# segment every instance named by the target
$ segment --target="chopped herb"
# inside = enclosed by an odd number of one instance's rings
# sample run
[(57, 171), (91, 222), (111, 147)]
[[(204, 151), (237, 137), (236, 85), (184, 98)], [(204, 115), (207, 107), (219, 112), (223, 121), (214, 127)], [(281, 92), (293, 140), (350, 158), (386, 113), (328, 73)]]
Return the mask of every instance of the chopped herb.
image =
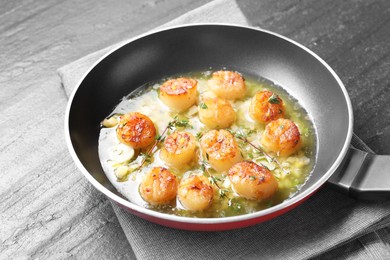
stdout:
[(253, 148), (261, 153), (266, 157), (268, 161), (272, 162), (276, 162), (280, 168), (284, 171), (284, 169), (277, 159), (273, 157), (272, 157), (264, 151), (259, 147), (250, 142), (246, 136), (246, 134), (240, 129), (241, 130), (234, 132), (235, 131), (231, 130), (231, 133), (238, 139), (248, 144)]
[(202, 162), (201, 165), (201, 170), (202, 170), (204, 175), (209, 177), (208, 178), (208, 179), (211, 185), (215, 185), (218, 189), (218, 191), (221, 199), (222, 198), (227, 197), (227, 195), (229, 192), (228, 190), (224, 189), (221, 188), (220, 184), (217, 183), (222, 182), (224, 181), (222, 179), (211, 174), (206, 166), (207, 164), (207, 162)]
[(205, 172), (206, 168), (205, 164), (202, 163), (201, 166), (201, 171), (204, 172)]
[(198, 141), (202, 138), (203, 134), (202, 132), (198, 132), (196, 135), (196, 138)]
[(204, 160), (200, 163), (206, 167), (210, 166), (209, 165), (207, 161)]
[(192, 125), (190, 124), (188, 119), (179, 119), (178, 116), (175, 116), (173, 121), (171, 121), (168, 125), (168, 129), (173, 130), (174, 127), (181, 128), (188, 128), (186, 127), (192, 128)]
[(202, 109), (208, 109), (208, 107), (205, 103), (201, 102), (203, 103), (200, 103), (199, 107)]
[(235, 137), (242, 140), (247, 138), (245, 133), (241, 130), (237, 131), (236, 131), (234, 135)]
[(229, 129), (224, 129), (226, 130), (233, 135), (235, 135), (235, 131), (231, 129), (227, 128)]
[(156, 141), (160, 142), (164, 142), (166, 137), (162, 135), (156, 135)]
[(209, 178), (211, 184), (217, 184), (215, 183), (220, 182), (223, 181), (219, 178), (215, 176), (211, 175)]
[(274, 104), (278, 104), (280, 103), (280, 99), (279, 98), (276, 94), (272, 94), (272, 95), (268, 100), (269, 103)]
[(218, 194), (219, 192), (220, 198), (224, 198), (227, 197), (227, 194), (229, 191), (225, 189), (219, 189)]
[(252, 134), (258, 132), (254, 129), (250, 129), (247, 131), (247, 135), (250, 136)]
[(143, 161), (149, 163), (150, 163), (152, 158), (151, 159), (151, 154), (147, 153), (140, 153), (140, 157), (141, 155), (143, 157)]
[(249, 179), (253, 181), (254, 180), (257, 178), (254, 176), (249, 176)]
[(178, 127), (188, 127), (190, 126), (189, 121), (190, 120), (179, 120), (181, 121), (176, 121), (175, 126)]

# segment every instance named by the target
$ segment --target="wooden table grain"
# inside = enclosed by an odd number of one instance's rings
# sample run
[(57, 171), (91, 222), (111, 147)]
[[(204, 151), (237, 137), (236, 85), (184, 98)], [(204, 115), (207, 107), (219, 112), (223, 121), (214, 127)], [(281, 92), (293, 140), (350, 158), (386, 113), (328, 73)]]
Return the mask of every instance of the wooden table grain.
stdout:
[[(17, 258), (54, 258), (109, 259), (134, 258), (133, 254), (108, 201), (85, 180), (74, 165), (66, 147), (63, 128), (66, 99), (56, 69), (87, 54), (151, 29), (203, 4), (210, 0), (192, 1), (188, 0), (104, 1), (15, 0), (0, 2), (0, 190), (0, 237), (1, 241), (0, 259)], [(351, 0), (345, 1), (323, 0), (318, 1), (304, 0), (251, 1), (237, 0), (238, 4), (252, 25), (273, 31), (291, 38), (310, 48), (330, 64), (344, 83), (350, 96), (354, 110), (354, 132), (359, 136), (377, 153), (390, 155), (390, 2), (385, 0)]]

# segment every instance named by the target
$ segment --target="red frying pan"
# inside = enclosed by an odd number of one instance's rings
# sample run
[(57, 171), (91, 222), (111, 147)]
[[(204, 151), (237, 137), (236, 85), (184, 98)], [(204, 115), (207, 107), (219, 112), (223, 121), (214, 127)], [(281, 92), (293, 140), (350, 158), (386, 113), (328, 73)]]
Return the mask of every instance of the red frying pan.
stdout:
[[(224, 230), (243, 227), (269, 220), (290, 210), (306, 200), (334, 174), (331, 180), (339, 189), (359, 198), (377, 199), (390, 197), (390, 177), (384, 179), (385, 169), (389, 169), (390, 161), (388, 157), (373, 155), (351, 148), (350, 144), (353, 132), (353, 117), (351, 103), (345, 88), (337, 75), (325, 62), (312, 52), (298, 43), (271, 32), (252, 28), (228, 25), (205, 24), (176, 27), (155, 32), (133, 39), (109, 53), (94, 65), (81, 81), (70, 97), (66, 113), (65, 126), (66, 139), (71, 154), (76, 164), (83, 174), (96, 188), (114, 202), (132, 213), (152, 222), (171, 227), (190, 230)], [(257, 212), (238, 216), (221, 218), (195, 218), (175, 216), (146, 209), (124, 198), (107, 179), (99, 160), (98, 153), (99, 128), (101, 120), (107, 116), (123, 97), (145, 83), (158, 80), (166, 76), (196, 71), (203, 71), (211, 68), (226, 68), (239, 71), (244, 74), (258, 76), (268, 79), (283, 87), (298, 100), (311, 116), (317, 132), (317, 140), (316, 163), (309, 179), (297, 194), (281, 203), (270, 208)]]

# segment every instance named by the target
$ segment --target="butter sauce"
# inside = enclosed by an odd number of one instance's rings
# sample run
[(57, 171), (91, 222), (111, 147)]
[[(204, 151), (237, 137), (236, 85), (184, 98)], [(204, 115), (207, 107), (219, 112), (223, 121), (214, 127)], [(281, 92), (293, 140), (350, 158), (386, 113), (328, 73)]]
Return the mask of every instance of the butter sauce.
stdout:
[[(208, 175), (203, 172), (201, 163), (203, 159), (198, 147), (197, 156), (192, 163), (179, 169), (171, 167), (161, 160), (159, 154), (159, 149), (152, 155), (150, 163), (146, 163), (140, 169), (130, 173), (126, 176), (117, 176), (121, 166), (133, 166), (140, 163), (139, 151), (135, 151), (119, 142), (115, 132), (116, 127), (101, 127), (99, 141), (99, 157), (103, 168), (109, 180), (120, 193), (130, 201), (141, 206), (165, 213), (190, 217), (221, 217), (239, 215), (258, 211), (280, 203), (294, 195), (309, 177), (315, 161), (316, 147), (316, 141), (315, 130), (308, 114), (293, 97), (282, 88), (265, 79), (252, 79), (246, 76), (247, 95), (242, 100), (230, 101), (236, 113), (236, 122), (228, 128), (235, 132), (240, 129), (247, 134), (247, 139), (256, 146), (260, 146), (260, 138), (265, 126), (252, 120), (248, 113), (251, 100), (255, 93), (267, 89), (277, 94), (284, 102), (286, 110), (285, 117), (293, 121), (298, 127), (301, 133), (302, 147), (298, 152), (286, 158), (282, 158), (272, 154), (278, 162), (269, 160), (262, 154), (246, 143), (237, 140), (244, 160), (251, 160), (270, 169), (278, 182), (279, 188), (277, 192), (271, 199), (264, 201), (252, 201), (239, 197), (231, 188), (230, 182), (226, 172), (219, 173), (209, 167), (209, 172), (220, 180), (219, 184), (226, 192), (223, 197), (215, 187), (214, 201), (210, 208), (204, 211), (196, 212), (185, 210), (177, 199), (170, 204), (159, 206), (151, 206), (143, 200), (139, 193), (139, 186), (143, 176), (154, 167), (161, 166), (168, 168), (180, 180), (187, 177), (191, 174)], [(159, 87), (169, 78), (165, 78), (160, 81), (143, 86), (124, 98), (107, 118), (115, 117), (130, 112), (139, 112), (149, 117), (155, 124), (158, 134), (162, 132), (175, 116), (188, 120), (190, 126), (184, 130), (198, 137), (210, 130), (199, 121), (197, 104), (179, 114), (171, 112), (159, 99)], [(189, 77), (198, 80), (198, 91), (200, 95), (208, 90), (207, 81), (211, 76), (211, 70), (199, 73), (191, 73), (179, 76)], [(161, 143), (156, 146), (161, 148)]]

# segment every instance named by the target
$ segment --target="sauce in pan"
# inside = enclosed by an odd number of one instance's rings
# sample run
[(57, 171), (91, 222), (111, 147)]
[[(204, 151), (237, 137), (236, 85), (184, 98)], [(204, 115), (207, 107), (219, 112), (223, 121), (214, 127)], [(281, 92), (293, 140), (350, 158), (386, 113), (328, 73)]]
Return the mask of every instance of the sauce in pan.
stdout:
[(141, 87), (123, 99), (109, 116), (103, 120), (99, 140), (99, 157), (104, 170), (109, 180), (129, 201), (160, 212), (189, 217), (221, 217), (239, 215), (258, 211), (280, 203), (294, 195), (308, 178), (315, 162), (315, 149), (316, 141), (314, 127), (307, 113), (295, 99), (280, 87), (265, 79), (253, 79), (243, 76), (237, 72), (223, 71), (216, 72), (206, 71), (165, 78)]

